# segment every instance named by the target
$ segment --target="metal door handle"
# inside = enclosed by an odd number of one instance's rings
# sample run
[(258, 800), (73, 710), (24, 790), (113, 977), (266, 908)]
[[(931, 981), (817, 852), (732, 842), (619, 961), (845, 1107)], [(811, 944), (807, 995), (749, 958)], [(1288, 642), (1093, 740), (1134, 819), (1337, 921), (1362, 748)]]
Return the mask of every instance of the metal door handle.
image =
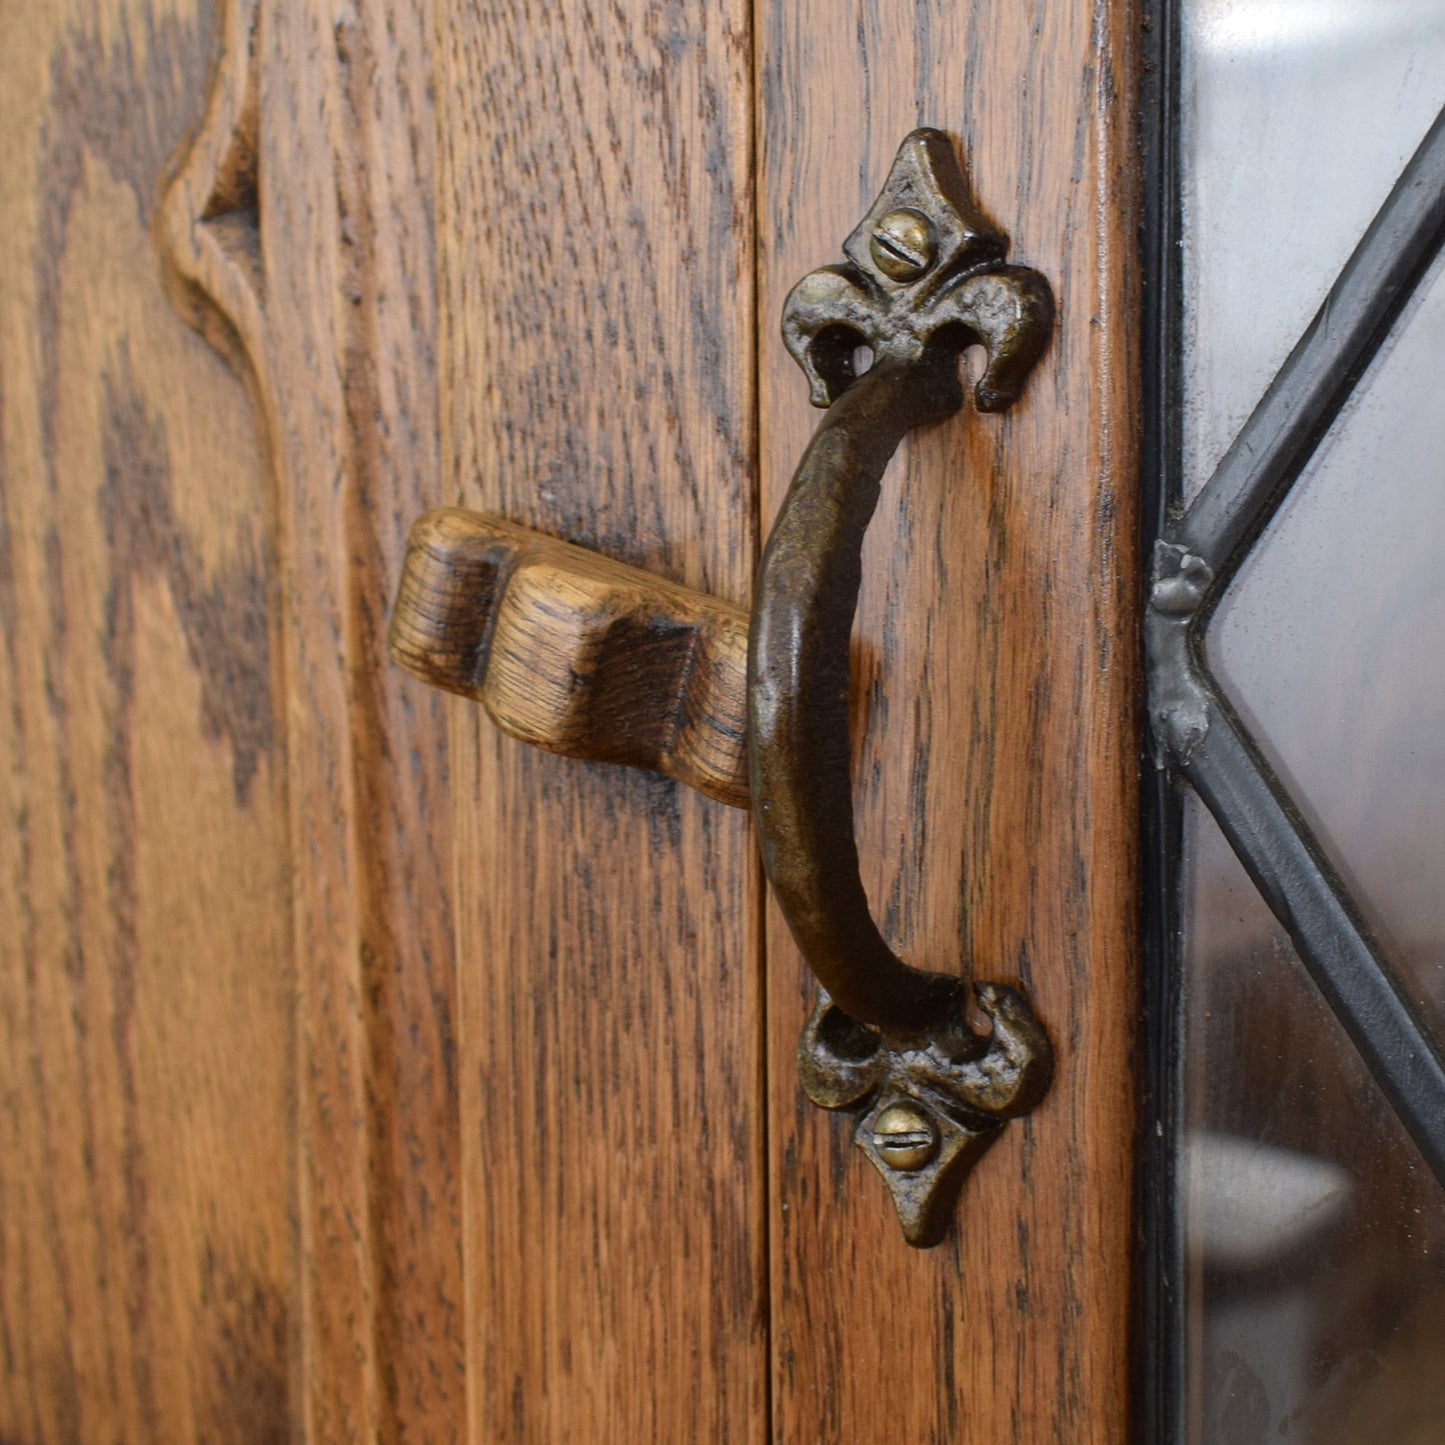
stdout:
[[(856, 1140), (888, 1184), (907, 1240), (922, 1247), (941, 1241), (966, 1172), (1007, 1119), (1029, 1111), (1045, 1093), (1053, 1071), (1050, 1044), (1022, 994), (1001, 984), (977, 983), (973, 991), (993, 1028), (982, 1038), (967, 1026), (967, 978), (913, 969), (890, 951), (873, 921), (859, 874), (849, 771), (849, 641), (861, 576), (861, 548), (888, 462), (908, 430), (956, 414), (965, 400), (957, 366), (962, 349), (981, 344), (987, 361), (973, 394), (981, 412), (1010, 407), (1047, 343), (1054, 313), (1050, 289), (1038, 272), (1004, 263), (1007, 241), (977, 213), (947, 137), (921, 129), (906, 137), (877, 201), (843, 246), (848, 263), (815, 270), (795, 287), (784, 308), (784, 341), (810, 380), (812, 402), (829, 408), (801, 460), (762, 556), (744, 675), (740, 663), (744, 621), (734, 608), (502, 521), (453, 512), (433, 514), (415, 529), (392, 627), (393, 658), (424, 679), (480, 700), (507, 731), (558, 752), (657, 767), (718, 799), (742, 805), (740, 730), (746, 688), (748, 785), (766, 870), (797, 944), (825, 990), (798, 1047), (806, 1093), (822, 1107), (862, 1109)], [(853, 357), (865, 346), (873, 365), (858, 376)]]
[[(749, 655), (750, 786), (765, 869), (797, 943), (825, 992), (799, 1043), (800, 1071), (810, 1099), (832, 1109), (870, 1101), (856, 1138), (889, 1186), (909, 1242), (927, 1246), (943, 1237), (961, 1179), (1004, 1119), (1030, 1110), (1048, 1088), (1053, 1062), (1047, 1038), (1020, 993), (996, 983), (974, 989), (994, 1028), (981, 1040), (967, 1026), (968, 985), (958, 975), (924, 972), (906, 964), (886, 945), (873, 920), (859, 874), (849, 763), (849, 643), (861, 577), (861, 549), (887, 464), (908, 430), (956, 414), (965, 400), (957, 363), (964, 347), (983, 345), (987, 364), (973, 391), (981, 412), (1007, 409), (1048, 341), (1053, 311), (1051, 292), (1037, 271), (1001, 264), (1007, 242), (975, 211), (949, 141), (938, 131), (918, 130), (904, 141), (883, 190), (843, 248), (850, 264), (813, 271), (794, 288), (784, 308), (784, 341), (810, 379), (813, 402), (829, 407), (798, 467), (765, 548), (757, 582)], [(870, 370), (855, 378), (852, 357), (865, 346), (874, 354)]]

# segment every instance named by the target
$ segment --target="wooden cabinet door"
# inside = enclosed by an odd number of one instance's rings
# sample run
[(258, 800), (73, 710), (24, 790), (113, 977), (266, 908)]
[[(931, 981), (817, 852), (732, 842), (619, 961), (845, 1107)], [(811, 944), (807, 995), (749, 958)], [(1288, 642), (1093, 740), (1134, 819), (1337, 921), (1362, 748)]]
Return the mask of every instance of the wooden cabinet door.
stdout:
[[(820, 0), (219, 2), (53, 3), (0, 15), (5, 94), (0, 573), (7, 669), (0, 1001), (0, 1437), (7, 1440), (770, 1441), (1118, 1441), (1128, 1433), (1136, 966), (1134, 9), (1128, 5), (822, 4)], [(1021, 403), (1004, 418), (966, 414), (904, 443), (867, 541), (854, 670), (856, 801), (865, 882), (885, 932), (903, 956), (1027, 986), (1059, 1057), (1051, 1095), (978, 1165), (944, 1245), (911, 1250), (850, 1129), (802, 1098), (792, 1055), (815, 989), (765, 891), (747, 814), (650, 774), (533, 751), (387, 662), (384, 629), (411, 520), (444, 502), (492, 512), (746, 607), (758, 549), (816, 417), (776, 329), (788, 287), (841, 252), (907, 130), (923, 123), (954, 136), (983, 207), (1055, 289), (1056, 334)]]

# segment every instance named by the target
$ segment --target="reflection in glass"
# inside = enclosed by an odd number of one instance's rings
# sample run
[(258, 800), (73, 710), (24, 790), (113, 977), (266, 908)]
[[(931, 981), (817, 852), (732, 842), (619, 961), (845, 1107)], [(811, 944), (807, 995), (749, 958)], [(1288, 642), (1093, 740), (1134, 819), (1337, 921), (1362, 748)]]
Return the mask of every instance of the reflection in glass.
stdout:
[(1445, 101), (1445, 0), (1183, 0), (1181, 127), (1184, 330), (1183, 478), (1186, 498), (1201, 486), (1322, 302), (1332, 282)]
[(1438, 1445), (1445, 1434), (1445, 1204), (1441, 1191), (1206, 810), (1189, 799), (1185, 867), (1184, 1140), (1179, 1179), (1187, 1261), (1185, 1336), (1191, 1397), (1185, 1408), (1185, 1438), (1192, 1445), (1255, 1445), (1279, 1439), (1307, 1445)]

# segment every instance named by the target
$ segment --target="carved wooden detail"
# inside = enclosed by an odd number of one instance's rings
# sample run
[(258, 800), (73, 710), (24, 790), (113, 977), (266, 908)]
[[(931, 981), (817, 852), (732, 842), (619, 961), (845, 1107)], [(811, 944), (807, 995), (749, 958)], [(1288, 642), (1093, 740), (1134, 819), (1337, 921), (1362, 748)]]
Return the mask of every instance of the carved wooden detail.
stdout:
[(281, 0), (220, 0), (214, 18), (219, 42), (204, 111), (163, 192), (153, 230), (167, 290), (177, 309), (232, 363), (256, 403), (271, 476), (267, 542), (276, 564), (291, 886), (290, 950), (296, 1002), (292, 1068), (295, 1345), (291, 1397), (299, 1439), (461, 1438), (465, 1401), (456, 1082), (449, 1069), (455, 1001), (445, 700), (410, 697), (385, 660), (386, 611), (410, 519), (438, 500), (435, 263), (431, 222), (436, 131), (428, 0), (300, 6)]
[(201, 121), (166, 183), (156, 217), (156, 239), (168, 292), (175, 308), (213, 344), (248, 381), (259, 381), (267, 370), (259, 361), (265, 338), (260, 217), (260, 99), (259, 8), (257, 0), (230, 0), (219, 7), (216, 23), (222, 36)]
[(82, 5), (0, 5), (0, 723), (0, 1251), (0, 1441), (291, 1441), (292, 1365), (301, 1328), (294, 1269), (293, 889), (272, 476), (248, 399), (222, 361), (175, 316), (156, 278), (159, 193), (171, 154), (207, 101), (214, 7), (189, 0), (100, 0)]

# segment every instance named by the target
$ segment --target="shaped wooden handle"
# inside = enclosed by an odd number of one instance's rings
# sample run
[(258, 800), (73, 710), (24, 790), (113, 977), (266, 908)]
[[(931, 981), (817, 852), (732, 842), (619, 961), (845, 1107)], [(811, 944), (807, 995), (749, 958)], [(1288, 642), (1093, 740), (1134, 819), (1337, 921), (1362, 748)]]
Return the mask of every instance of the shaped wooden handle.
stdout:
[(412, 530), (388, 639), (392, 660), (423, 681), (481, 703), (499, 729), (553, 753), (656, 770), (732, 807), (749, 806), (746, 754), (747, 615), (744, 610), (582, 548), (485, 514), (446, 508), (423, 515)]

